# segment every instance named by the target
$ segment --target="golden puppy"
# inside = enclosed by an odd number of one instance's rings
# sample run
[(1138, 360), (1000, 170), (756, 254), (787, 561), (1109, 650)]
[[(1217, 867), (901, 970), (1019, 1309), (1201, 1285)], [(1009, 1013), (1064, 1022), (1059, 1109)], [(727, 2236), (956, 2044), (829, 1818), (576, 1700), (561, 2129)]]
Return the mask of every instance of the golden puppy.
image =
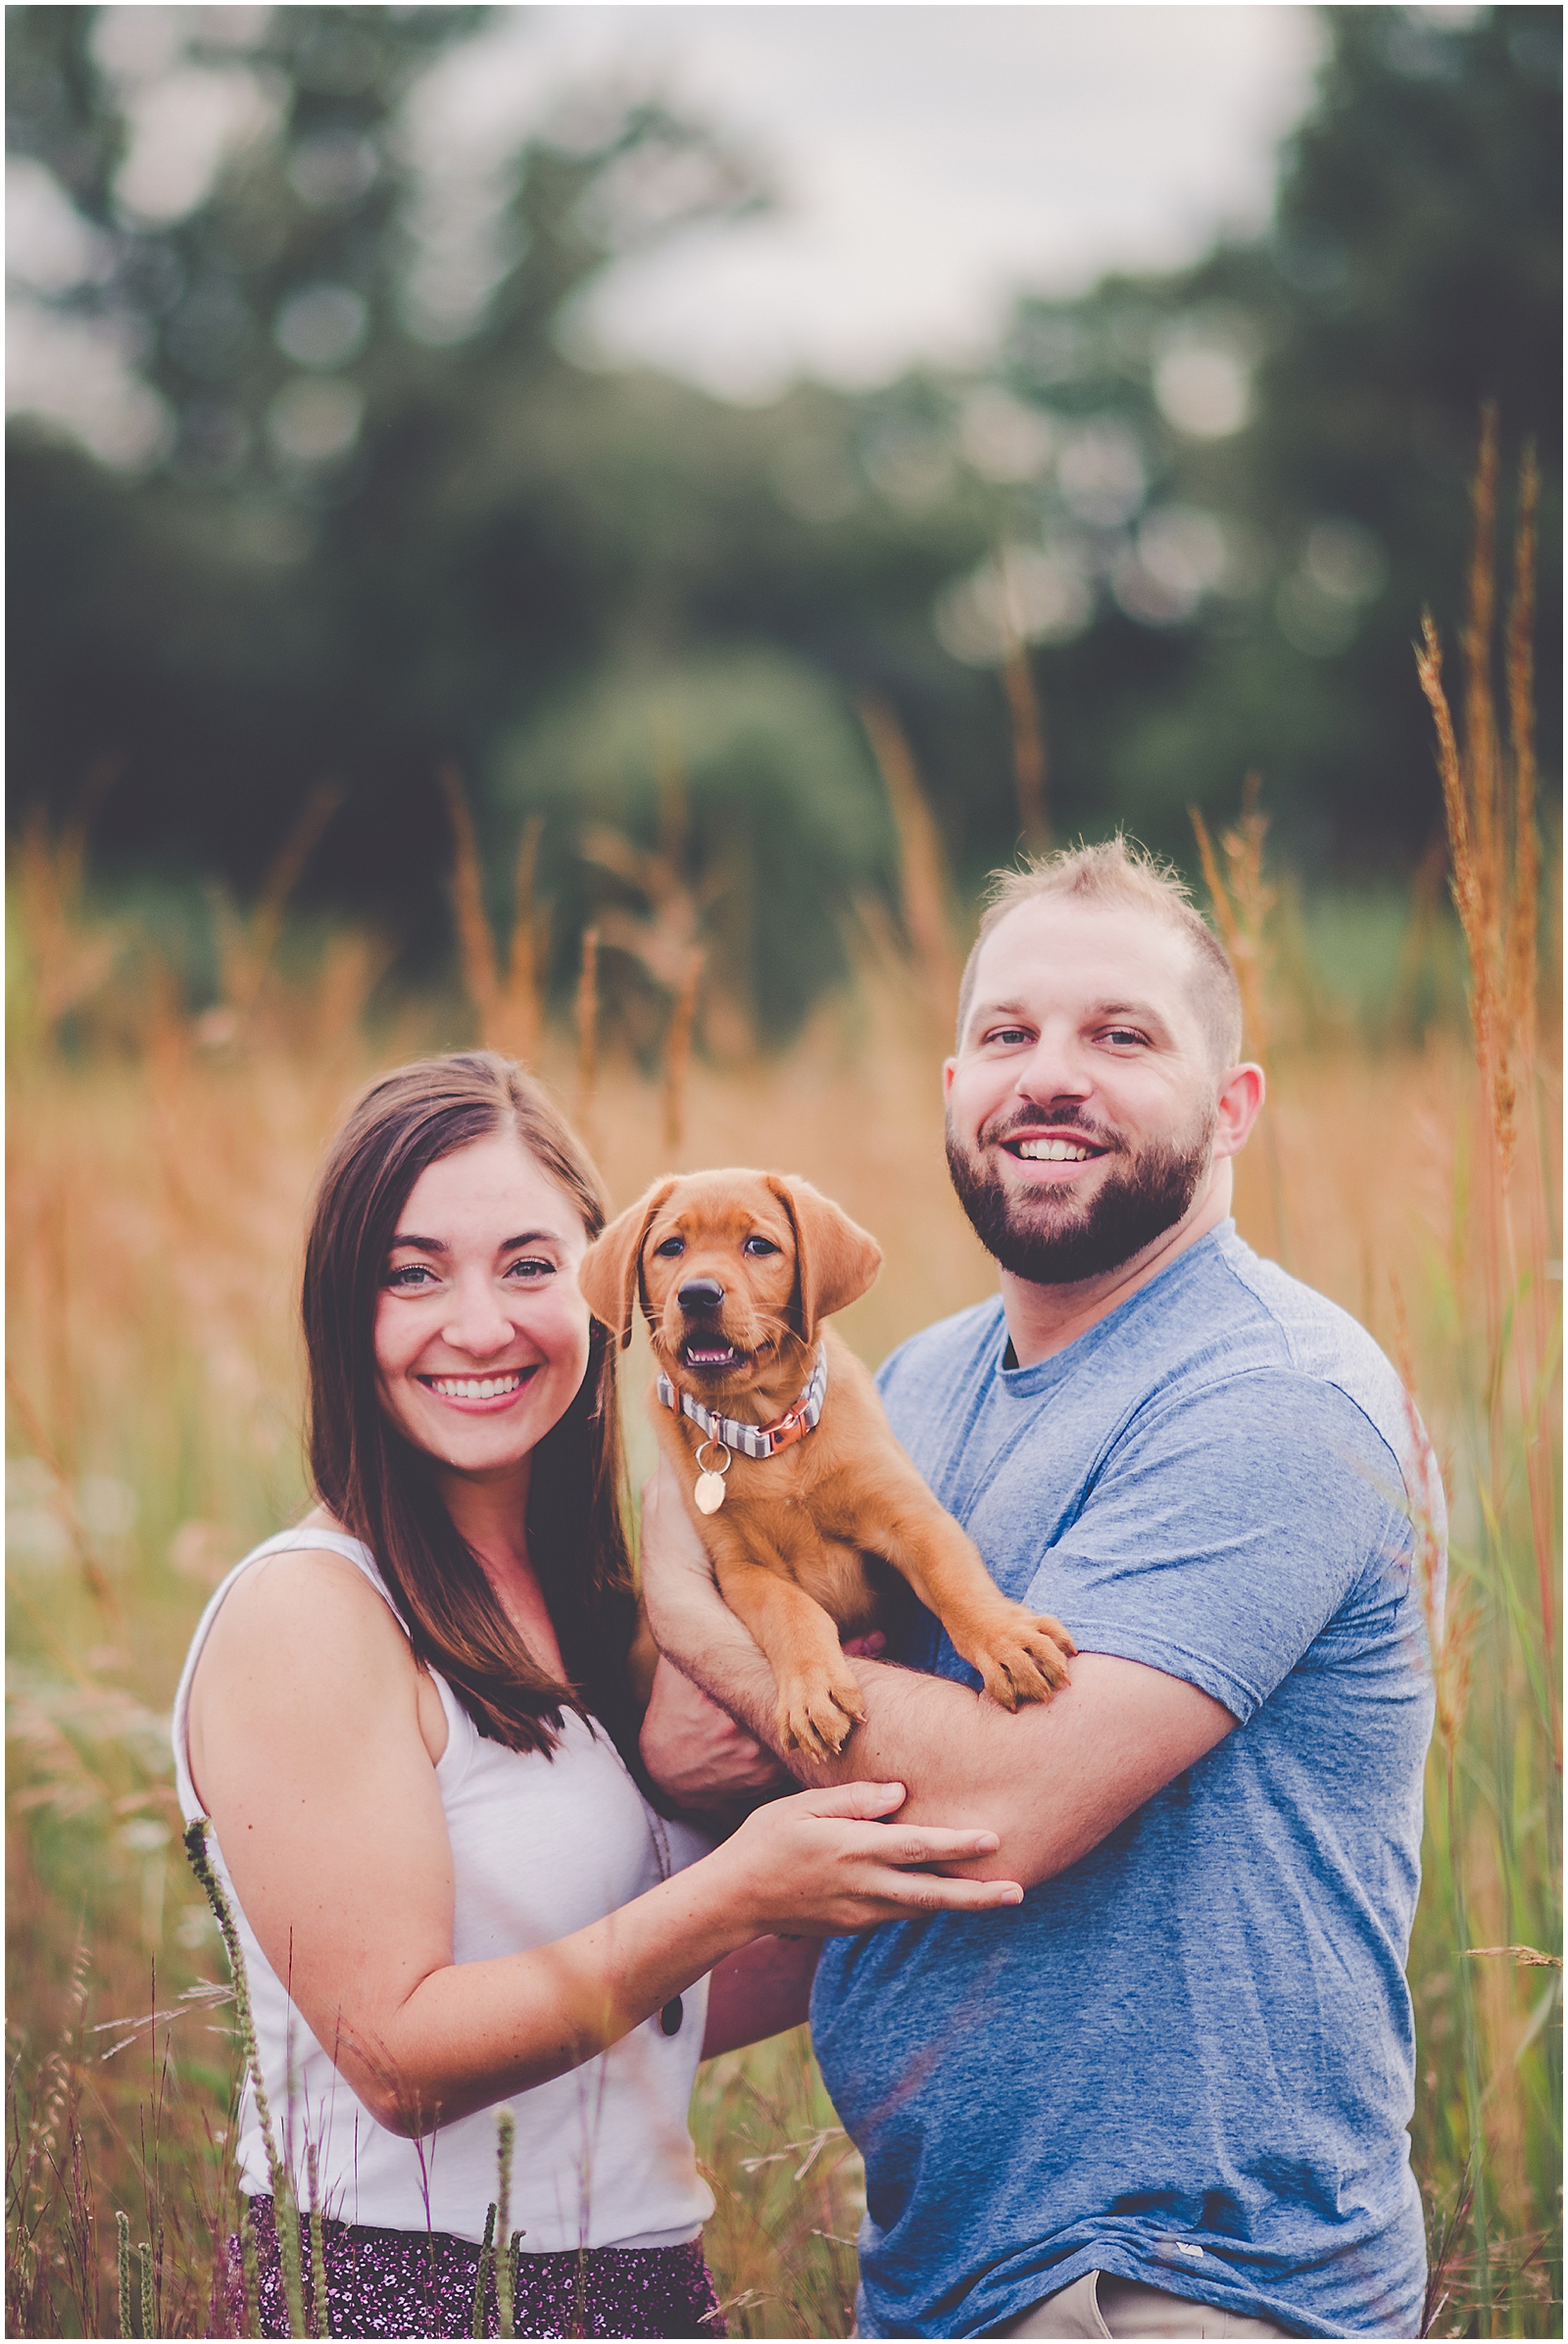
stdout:
[(1001, 1704), (1047, 1698), (1064, 1680), (1073, 1640), (1058, 1623), (1002, 1595), (968, 1538), (937, 1503), (897, 1441), (867, 1370), (821, 1321), (868, 1290), (882, 1263), (876, 1243), (804, 1180), (733, 1168), (663, 1179), (609, 1226), (584, 1256), (579, 1283), (593, 1314), (629, 1344), (635, 1308), (641, 1306), (661, 1370), (649, 1402), (662, 1446), (674, 1465), (725, 1599), (766, 1654), (778, 1686), (778, 1726), (785, 1744), (821, 1757), (838, 1752), (865, 1709), (839, 1640), (872, 1626), (877, 1599), (867, 1558), (879, 1558), (902, 1573)]

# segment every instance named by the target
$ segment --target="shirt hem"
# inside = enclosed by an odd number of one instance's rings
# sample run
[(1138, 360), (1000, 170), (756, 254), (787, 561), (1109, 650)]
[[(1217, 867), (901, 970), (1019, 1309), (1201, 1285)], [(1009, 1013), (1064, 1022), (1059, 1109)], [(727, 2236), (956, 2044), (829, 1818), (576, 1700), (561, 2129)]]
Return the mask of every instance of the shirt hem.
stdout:
[[(1243, 2317), (1267, 2320), (1301, 2338), (1345, 2339), (1403, 2336), (1414, 2331), (1405, 2325), (1368, 2324), (1357, 2327), (1326, 2320), (1297, 2304), (1235, 2283), (1222, 2287), (1205, 2286), (1200, 2274), (1131, 2256), (1109, 2242), (1104, 2248), (1083, 2248), (1053, 2269), (1017, 2283), (999, 2301), (988, 2303), (980, 2325), (915, 2326), (908, 2322), (883, 2327), (870, 2324), (863, 2287), (859, 2290), (858, 2331), (866, 2339), (891, 2339), (907, 2335), (984, 2337), (1095, 2271), (1158, 2289), (1187, 2301)], [(1419, 2320), (1419, 2306), (1411, 2317)]]

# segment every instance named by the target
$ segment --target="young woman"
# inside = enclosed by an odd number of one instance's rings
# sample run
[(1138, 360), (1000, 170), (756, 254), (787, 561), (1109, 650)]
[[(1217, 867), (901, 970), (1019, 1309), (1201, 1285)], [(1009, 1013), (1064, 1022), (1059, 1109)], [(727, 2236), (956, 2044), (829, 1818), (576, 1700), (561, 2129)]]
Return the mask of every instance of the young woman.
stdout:
[[(994, 1834), (891, 1827), (898, 1784), (790, 1796), (759, 1809), (719, 1847), (664, 1813), (640, 1783), (632, 1664), (637, 1613), (622, 1526), (613, 1347), (579, 1296), (575, 1267), (606, 1217), (598, 1176), (543, 1091), (510, 1061), (477, 1052), (410, 1065), (369, 1089), (331, 1149), (317, 1195), (303, 1278), (316, 1511), (230, 1572), (199, 1624), (176, 1700), (173, 1730), (182, 1808), (210, 1820), (209, 1856), (236, 1913), (274, 2143), (300, 2204), (323, 2209), (330, 2331), (364, 2337), (469, 2334), (487, 2204), (496, 2196), (497, 2108), (515, 2116), (511, 2225), (522, 2230), (516, 2334), (692, 2335), (722, 2333), (698, 2235), (712, 2203), (696, 2168), (685, 2116), (698, 2058), (771, 2030), (798, 2003), (758, 1939), (853, 1931), (919, 1910), (978, 1910), (1019, 1900), (1013, 1884), (947, 1880), (913, 1868), (994, 1849)], [(247, 2087), (238, 2155), (260, 2255), (264, 2332), (287, 2333), (267, 2141)], [(244, 2307), (239, 2242), (230, 2247), (230, 2312)]]

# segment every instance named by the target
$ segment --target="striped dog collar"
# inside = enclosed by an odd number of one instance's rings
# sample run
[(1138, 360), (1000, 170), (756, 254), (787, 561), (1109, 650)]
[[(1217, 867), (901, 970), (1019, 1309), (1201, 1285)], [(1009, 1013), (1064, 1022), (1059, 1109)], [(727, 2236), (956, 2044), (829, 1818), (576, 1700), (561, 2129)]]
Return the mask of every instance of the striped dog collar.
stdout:
[(687, 1417), (698, 1426), (706, 1438), (753, 1459), (764, 1459), (795, 1443), (815, 1428), (822, 1412), (827, 1385), (827, 1363), (824, 1345), (819, 1350), (808, 1381), (798, 1401), (786, 1414), (769, 1425), (761, 1426), (728, 1418), (707, 1409), (688, 1392), (678, 1390), (669, 1376), (661, 1370), (657, 1379), (657, 1394), (662, 1405)]

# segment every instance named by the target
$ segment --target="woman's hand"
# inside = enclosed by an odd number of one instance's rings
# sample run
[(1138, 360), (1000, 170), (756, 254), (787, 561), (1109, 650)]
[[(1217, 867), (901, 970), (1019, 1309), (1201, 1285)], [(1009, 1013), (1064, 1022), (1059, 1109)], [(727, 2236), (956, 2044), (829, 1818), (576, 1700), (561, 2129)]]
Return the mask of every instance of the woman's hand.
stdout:
[(760, 1808), (702, 1868), (725, 1869), (731, 1877), (736, 1918), (756, 1933), (830, 1936), (945, 1911), (977, 1912), (1021, 1903), (1023, 1890), (1016, 1881), (950, 1879), (921, 1868), (993, 1854), (1001, 1844), (995, 1831), (902, 1825), (888, 1822), (906, 1796), (901, 1783), (852, 1782), (839, 1787), (802, 1792)]
[(761, 1745), (666, 1660), (661, 1656), (654, 1676), (652, 1692), (641, 1733), (641, 1755), (651, 1777), (679, 1805), (697, 1811), (726, 1808), (758, 1794), (792, 1786), (792, 1778)]

